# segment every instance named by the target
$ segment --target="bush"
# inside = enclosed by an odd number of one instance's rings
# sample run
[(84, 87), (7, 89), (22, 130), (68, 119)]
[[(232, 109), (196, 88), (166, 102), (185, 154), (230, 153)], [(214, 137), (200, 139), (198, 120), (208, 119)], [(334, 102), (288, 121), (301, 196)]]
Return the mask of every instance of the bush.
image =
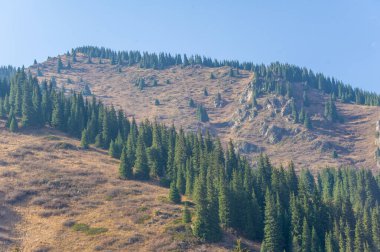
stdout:
[(81, 223), (77, 223), (72, 226), (73, 231), (82, 232), (88, 235), (95, 235), (103, 233), (108, 231), (108, 229), (103, 227), (93, 228), (86, 224)]

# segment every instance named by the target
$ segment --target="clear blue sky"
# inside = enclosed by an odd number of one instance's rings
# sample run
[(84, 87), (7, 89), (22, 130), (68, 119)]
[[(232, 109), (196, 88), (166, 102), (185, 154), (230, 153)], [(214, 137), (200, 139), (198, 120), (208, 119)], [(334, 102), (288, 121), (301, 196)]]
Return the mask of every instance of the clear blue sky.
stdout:
[(380, 0), (358, 0), (268, 1), (216, 1), (210, 0), (174, 1), (95, 1), (66, 0), (62, 1), (40, 0), (14, 0), (10, 1), (0, 0), (0, 65), (28, 66), (35, 60), (42, 61), (77, 46), (86, 45), (103, 46), (118, 50), (127, 50), (134, 49), (158, 52), (196, 53), (220, 59), (234, 59), (252, 61), (258, 63), (269, 63), (275, 61), (286, 62), (310, 68), (338, 78), (347, 83), (380, 93), (380, 81), (378, 76), (380, 72)]

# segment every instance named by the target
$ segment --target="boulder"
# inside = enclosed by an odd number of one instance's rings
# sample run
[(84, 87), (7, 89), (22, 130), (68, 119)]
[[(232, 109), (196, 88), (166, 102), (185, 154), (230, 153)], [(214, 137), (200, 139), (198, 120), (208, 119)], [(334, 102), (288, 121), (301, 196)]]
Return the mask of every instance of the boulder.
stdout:
[(287, 132), (285, 129), (278, 127), (274, 125), (270, 125), (272, 126), (269, 126), (265, 134), (265, 138), (266, 137), (268, 142), (272, 144), (275, 144), (281, 141), (283, 137)]
[(254, 152), (261, 152), (262, 150), (262, 148), (252, 143), (243, 141), (245, 142), (243, 142), (240, 143), (238, 149), (240, 153), (246, 154)]

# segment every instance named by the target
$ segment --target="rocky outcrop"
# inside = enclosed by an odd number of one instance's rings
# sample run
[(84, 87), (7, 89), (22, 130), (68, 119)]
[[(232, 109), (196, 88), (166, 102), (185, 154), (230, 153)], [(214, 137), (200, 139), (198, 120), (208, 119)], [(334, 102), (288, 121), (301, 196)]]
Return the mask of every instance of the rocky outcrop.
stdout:
[(284, 128), (280, 128), (280, 127), (274, 125), (270, 125), (267, 129), (264, 135), (269, 143), (271, 144), (275, 144), (281, 141), (283, 137), (283, 136), (287, 134), (287, 132)]
[(244, 142), (239, 143), (238, 146), (238, 150), (239, 152), (244, 154), (255, 153), (259, 153), (263, 151), (263, 148), (256, 145), (252, 143), (243, 141)]
[(287, 116), (292, 114), (292, 106), (293, 98), (289, 100), (288, 100), (282, 108), (281, 111), (281, 115), (283, 116)]

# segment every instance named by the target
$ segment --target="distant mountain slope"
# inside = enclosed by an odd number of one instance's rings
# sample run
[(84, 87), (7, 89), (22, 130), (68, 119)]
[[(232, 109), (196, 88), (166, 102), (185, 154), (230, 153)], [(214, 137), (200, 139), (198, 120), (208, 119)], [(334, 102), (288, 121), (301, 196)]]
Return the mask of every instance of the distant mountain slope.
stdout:
[[(58, 87), (68, 90), (82, 91), (87, 88), (106, 103), (123, 108), (129, 116), (133, 116), (138, 120), (149, 118), (189, 130), (208, 129), (211, 133), (219, 136), (225, 144), (230, 138), (235, 142), (241, 154), (254, 158), (261, 152), (266, 152), (277, 163), (285, 164), (292, 158), (299, 168), (311, 163), (313, 168), (335, 165), (351, 165), (376, 169), (375, 152), (376, 148), (375, 141), (376, 122), (380, 119), (380, 107), (357, 105), (350, 102), (356, 91), (342, 84), (333, 86), (346, 103), (342, 103), (340, 98), (336, 103), (341, 122), (330, 123), (324, 116), (325, 105), (331, 97), (331, 84), (324, 86), (324, 92), (312, 87), (319, 83), (312, 84), (296, 81), (290, 82), (271, 75), (272, 83), (266, 83), (268, 73), (238, 69), (223, 65), (208, 67), (204, 63), (185, 66), (173, 64), (166, 67), (142, 67), (138, 64), (117, 64), (117, 59), (104, 57), (100, 58), (77, 52), (74, 63), (72, 55), (60, 55), (62, 65), (58, 71), (58, 57), (53, 57), (44, 62), (33, 65), (28, 69), (41, 80), (54, 79)], [(299, 113), (302, 107), (303, 89), (306, 92), (310, 105), (304, 109), (310, 117), (313, 129), (307, 129), (301, 124), (294, 124), (290, 106), (293, 98)], [(201, 123), (197, 117), (197, 109), (188, 105), (191, 99), (196, 105), (202, 105), (206, 110), (210, 121)], [(378, 95), (357, 90), (358, 103), (377, 100)], [(263, 86), (273, 85), (273, 92), (264, 92), (256, 95), (258, 82)], [(292, 99), (286, 94), (286, 85), (292, 86)], [(255, 95), (257, 104), (252, 108), (253, 97)], [(323, 83), (340, 83), (331, 80)], [(276, 91), (280, 85), (283, 90)]]

